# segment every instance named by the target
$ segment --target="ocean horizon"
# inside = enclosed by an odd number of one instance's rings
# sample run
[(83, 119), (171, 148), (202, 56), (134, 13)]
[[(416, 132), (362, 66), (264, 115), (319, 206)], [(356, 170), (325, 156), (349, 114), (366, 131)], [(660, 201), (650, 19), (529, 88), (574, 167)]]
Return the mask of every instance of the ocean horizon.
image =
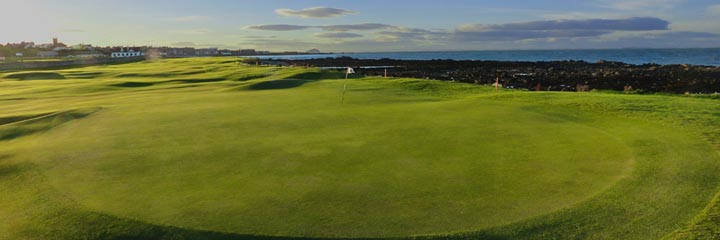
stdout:
[(558, 50), (486, 50), (464, 51), (419, 51), (397, 52), (365, 52), (289, 55), (276, 55), (252, 56), (265, 59), (285, 59), (296, 60), (326, 58), (349, 57), (360, 59), (381, 59), (385, 58), (403, 60), (426, 60), (441, 59), (495, 61), (528, 61), (533, 62), (556, 61), (584, 61), (588, 62), (611, 61), (637, 65), (648, 64), (658, 64), (662, 65), (683, 64), (710, 66), (720, 66), (720, 48), (695, 48), (657, 49), (625, 48), (623, 49), (580, 49)]

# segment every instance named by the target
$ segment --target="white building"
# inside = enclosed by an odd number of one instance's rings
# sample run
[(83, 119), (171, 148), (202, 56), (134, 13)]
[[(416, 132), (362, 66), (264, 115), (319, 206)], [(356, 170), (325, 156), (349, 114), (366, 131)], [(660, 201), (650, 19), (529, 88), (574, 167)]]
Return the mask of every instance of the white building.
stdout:
[(37, 53), (37, 56), (42, 58), (46, 58), (57, 57), (59, 55), (57, 51), (41, 51)]
[(135, 51), (131, 49), (127, 51), (124, 51), (124, 50), (122, 47), (120, 52), (115, 52), (111, 53), (111, 58), (123, 58), (136, 57), (140, 57), (145, 56), (145, 53), (143, 52), (135, 52)]

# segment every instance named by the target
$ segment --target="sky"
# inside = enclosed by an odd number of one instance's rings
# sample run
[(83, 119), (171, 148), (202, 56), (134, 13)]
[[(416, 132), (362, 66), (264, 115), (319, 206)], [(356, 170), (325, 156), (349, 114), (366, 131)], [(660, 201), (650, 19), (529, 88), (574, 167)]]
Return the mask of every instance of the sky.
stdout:
[(0, 43), (28, 41), (47, 44), (54, 36), (68, 44), (90, 44), (102, 46), (134, 46), (215, 47), (223, 49), (252, 49), (278, 51), (304, 51), (315, 48), (325, 52), (434, 51), (533, 49), (677, 48), (720, 47), (720, 0), (651, 0), (523, 1), (437, 0), (232, 0), (62, 0), (0, 0)]

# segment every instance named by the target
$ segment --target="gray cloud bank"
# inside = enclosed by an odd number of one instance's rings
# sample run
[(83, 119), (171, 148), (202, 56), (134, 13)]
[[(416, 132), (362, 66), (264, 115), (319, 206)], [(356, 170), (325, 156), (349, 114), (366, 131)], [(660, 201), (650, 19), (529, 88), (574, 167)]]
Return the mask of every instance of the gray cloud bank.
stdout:
[(324, 33), (319, 33), (315, 34), (316, 37), (325, 38), (333, 38), (337, 39), (348, 38), (356, 38), (363, 37), (363, 35), (354, 33), (342, 32), (322, 32)]
[(587, 31), (591, 30), (596, 31), (600, 30), (609, 31), (639, 31), (662, 30), (667, 30), (670, 23), (662, 19), (650, 17), (635, 17), (623, 19), (592, 19), (570, 20), (558, 20), (536, 21), (488, 25), (484, 24), (470, 24), (459, 27), (458, 30), (467, 32), (478, 31), (498, 30), (511, 31), (533, 31), (556, 30), (582, 30)]
[[(336, 43), (321, 43), (305, 42), (305, 46), (317, 46), (337, 49), (341, 46), (384, 48), (398, 50), (404, 47), (421, 46), (426, 49), (464, 48), (471, 49), (481, 46), (491, 48), (501, 48), (509, 43), (526, 48), (604, 48), (636, 46), (649, 47), (678, 47), (678, 42), (697, 47), (710, 46), (720, 41), (720, 35), (715, 33), (670, 31), (670, 22), (656, 17), (633, 17), (621, 19), (593, 19), (549, 20), (494, 24), (466, 24), (453, 29), (427, 29), (411, 28), (379, 23), (371, 23), (336, 25), (260, 25), (244, 27), (251, 30), (276, 31), (321, 30), (313, 35), (317, 38), (328, 39), (337, 39)], [(356, 31), (370, 32), (366, 34), (353, 33)]]
[(645, 31), (668, 30), (669, 22), (658, 18), (646, 17), (633, 17), (635, 18), (617, 19), (592, 19), (570, 20), (535, 21), (525, 22), (487, 25), (488, 24), (475, 24), (463, 25), (458, 28), (455, 33), (455, 39), (463, 41), (505, 41), (550, 38), (568, 38), (591, 37), (604, 35), (619, 31)]
[(298, 25), (278, 24), (262, 25), (248, 26), (244, 28), (252, 30), (275, 31), (289, 31), (311, 29), (313, 28), (328, 31), (343, 32), (357, 30), (355, 31), (370, 30), (375, 30), (393, 28), (397, 28), (394, 26), (385, 24), (373, 23), (365, 23), (361, 24), (337, 25), (324, 25), (318, 26)]

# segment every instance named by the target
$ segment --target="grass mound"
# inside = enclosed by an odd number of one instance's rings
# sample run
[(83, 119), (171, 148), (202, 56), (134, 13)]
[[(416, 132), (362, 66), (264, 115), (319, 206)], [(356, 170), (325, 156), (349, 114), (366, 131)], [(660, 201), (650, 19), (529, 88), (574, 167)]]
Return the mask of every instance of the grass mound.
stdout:
[(0, 125), (0, 141), (9, 140), (40, 132), (47, 131), (55, 127), (67, 122), (85, 117), (99, 110), (100, 109), (86, 109), (82, 110), (74, 110), (36, 115), (14, 116), (0, 118), (0, 120), (5, 120), (7, 124)]
[[(67, 77), (68, 81), (1, 81), (0, 121), (0, 239), (222, 239), (345, 238), (350, 237), (456, 239), (688, 239), (717, 237), (718, 191), (720, 184), (719, 127), (720, 106), (717, 99), (601, 93), (545, 93), (495, 90), (489, 87), (415, 79), (358, 78), (338, 82), (345, 74), (314, 69), (244, 66), (229, 57), (167, 60), (60, 70), (54, 72)], [(349, 85), (344, 104), (339, 101), (344, 83)], [(273, 91), (229, 91), (236, 89)]]

